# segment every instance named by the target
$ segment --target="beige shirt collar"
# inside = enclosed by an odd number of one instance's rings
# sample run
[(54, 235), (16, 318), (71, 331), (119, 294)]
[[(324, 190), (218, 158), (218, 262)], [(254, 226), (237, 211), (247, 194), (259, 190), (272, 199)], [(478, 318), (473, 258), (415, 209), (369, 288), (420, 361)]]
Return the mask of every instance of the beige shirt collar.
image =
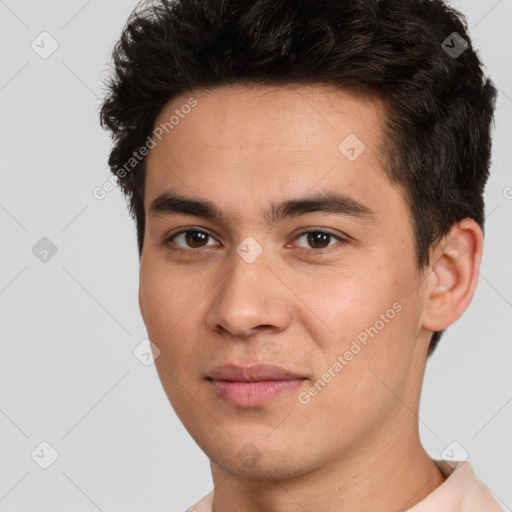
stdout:
[[(440, 460), (434, 460), (446, 478), (445, 482), (419, 503), (405, 512), (504, 512), (488, 490), (474, 475), (471, 464), (467, 461), (451, 462)], [(187, 512), (212, 512), (213, 491), (187, 510)]]
[(455, 462), (449, 462), (442, 460), (434, 460), (447, 480), (436, 489), (422, 501), (406, 511), (407, 512), (503, 512), (501, 508), (490, 492), (477, 478), (474, 474), (471, 464), (467, 461)]

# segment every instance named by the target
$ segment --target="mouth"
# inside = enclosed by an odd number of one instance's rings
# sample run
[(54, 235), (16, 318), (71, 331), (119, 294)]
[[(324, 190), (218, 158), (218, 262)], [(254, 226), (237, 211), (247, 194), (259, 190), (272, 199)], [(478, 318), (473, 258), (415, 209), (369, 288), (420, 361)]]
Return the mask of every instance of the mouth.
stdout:
[(272, 365), (260, 364), (246, 367), (230, 364), (213, 368), (206, 378), (213, 390), (220, 399), (230, 404), (245, 407), (253, 407), (267, 404), (276, 399), (290, 393), (303, 385), (307, 378), (284, 368)]

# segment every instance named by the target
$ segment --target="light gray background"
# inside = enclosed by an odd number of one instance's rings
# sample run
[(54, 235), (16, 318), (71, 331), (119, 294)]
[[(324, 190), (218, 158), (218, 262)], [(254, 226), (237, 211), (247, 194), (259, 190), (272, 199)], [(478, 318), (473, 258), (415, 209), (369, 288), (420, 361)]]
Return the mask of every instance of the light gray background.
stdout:
[[(138, 263), (134, 226), (128, 216), (123, 196), (115, 189), (102, 202), (93, 198), (92, 189), (109, 179), (107, 160), (110, 141), (99, 127), (97, 115), (109, 53), (135, 1), (130, 0), (53, 0), (0, 0), (0, 170), (0, 216), (1, 238), (0, 293), (0, 511), (183, 511), (213, 488), (207, 459), (180, 424), (167, 400), (153, 366), (144, 366), (132, 353), (146, 335), (137, 305)], [(491, 489), (505, 510), (512, 511), (512, 406), (511, 355), (512, 281), (511, 276), (512, 162), (512, 0), (460, 0), (453, 3), (468, 15), (471, 35), (500, 93), (496, 117), (492, 173), (486, 192), (486, 242), (479, 286), (471, 306), (457, 324), (449, 328), (427, 367), (420, 417), (422, 441), (431, 455), (437, 458), (455, 440), (456, 450), (466, 449), (478, 477)], [(58, 42), (59, 48), (47, 59), (41, 58), (30, 45), (45, 30)], [(59, 251), (44, 264), (31, 251), (42, 237), (48, 237)], [(37, 465), (52, 457), (43, 440), (55, 448), (59, 458), (46, 470)]]

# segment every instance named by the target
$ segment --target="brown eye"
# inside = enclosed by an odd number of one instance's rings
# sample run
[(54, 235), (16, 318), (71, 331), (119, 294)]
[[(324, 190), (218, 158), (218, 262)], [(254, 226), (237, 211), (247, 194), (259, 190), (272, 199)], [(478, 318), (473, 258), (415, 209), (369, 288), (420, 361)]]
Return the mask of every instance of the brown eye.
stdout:
[[(203, 231), (199, 230), (186, 230), (177, 233), (170, 237), (168, 241), (171, 241), (179, 247), (187, 249), (197, 249), (211, 245), (216, 245), (215, 241), (213, 240), (211, 235)], [(212, 238), (213, 244), (207, 242)]]
[(303, 240), (304, 242), (296, 244), (300, 247), (311, 249), (316, 249), (320, 250), (336, 244), (332, 242), (338, 241), (342, 243), (347, 241), (336, 234), (321, 230), (311, 230), (302, 233), (297, 236), (297, 240)]
[(328, 246), (331, 238), (330, 234), (322, 232), (308, 232), (307, 235), (307, 240), (311, 247), (316, 248), (323, 248)]
[(187, 231), (185, 234), (185, 240), (190, 246), (195, 248), (197, 247), (201, 247), (203, 246), (205, 241), (207, 241), (208, 235), (202, 232), (196, 231)]

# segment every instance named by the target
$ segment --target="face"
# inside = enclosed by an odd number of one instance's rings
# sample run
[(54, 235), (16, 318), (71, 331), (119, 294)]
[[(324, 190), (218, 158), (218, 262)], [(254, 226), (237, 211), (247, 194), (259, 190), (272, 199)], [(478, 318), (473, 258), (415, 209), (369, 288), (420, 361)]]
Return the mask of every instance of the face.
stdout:
[[(354, 457), (417, 423), (417, 419), (395, 396), (414, 402), (419, 395), (428, 342), (421, 324), (422, 307), (421, 274), (416, 267), (409, 213), (401, 191), (387, 181), (378, 156), (384, 110), (379, 103), (321, 86), (289, 88), (232, 87), (190, 93), (173, 99), (160, 113), (154, 129), (168, 122), (147, 157), (145, 201), (146, 223), (140, 274), (140, 307), (151, 341), (161, 350), (155, 364), (166, 394), (183, 425), (215, 465), (240, 476), (286, 478), (305, 473), (344, 457)], [(269, 372), (258, 364), (274, 365), (290, 373)], [(237, 365), (240, 371), (219, 371), (222, 365)]]

